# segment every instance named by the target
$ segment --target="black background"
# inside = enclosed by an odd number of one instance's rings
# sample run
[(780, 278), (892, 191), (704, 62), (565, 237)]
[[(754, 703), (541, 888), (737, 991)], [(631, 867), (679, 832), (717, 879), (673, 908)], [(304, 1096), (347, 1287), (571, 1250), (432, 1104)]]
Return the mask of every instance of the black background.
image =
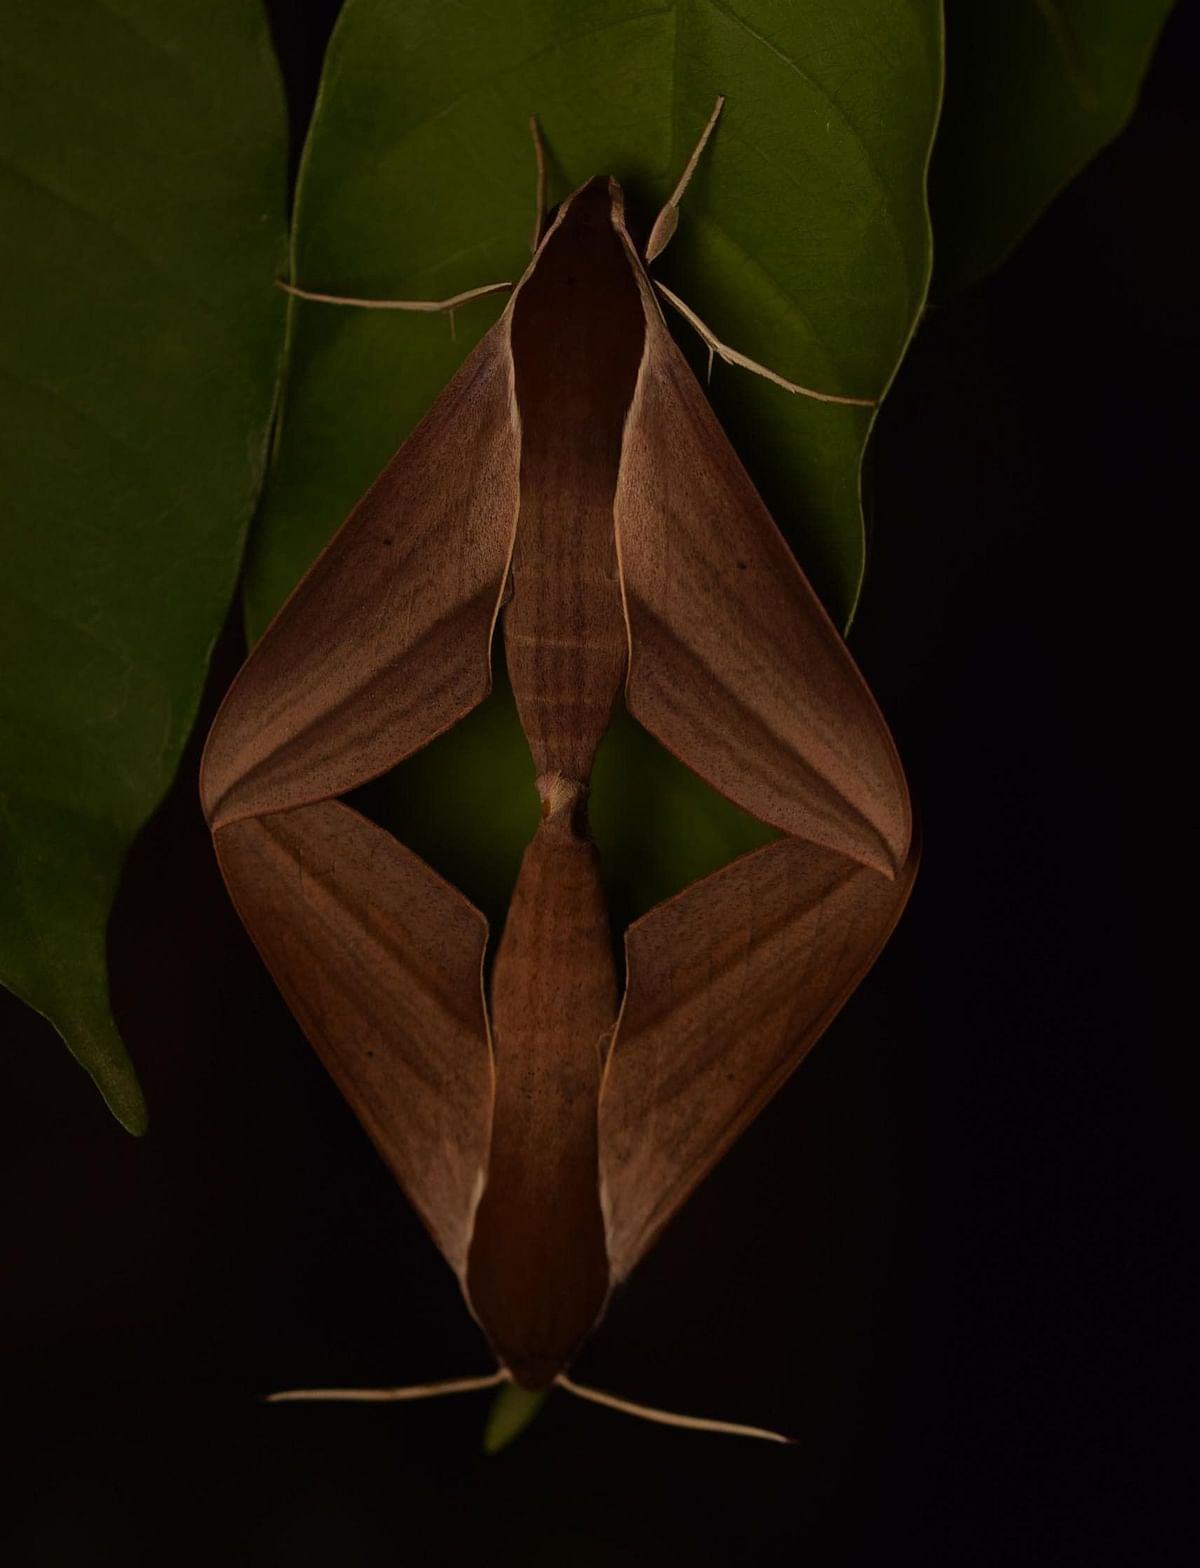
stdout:
[[(295, 1383), (408, 1381), (488, 1370), (488, 1357), (448, 1272), (288, 1017), (225, 900), (195, 800), (195, 747), (172, 796), (134, 849), (111, 926), (115, 1011), (151, 1100), (153, 1130), (140, 1144), (119, 1130), (47, 1024), (0, 994), (3, 1188), (6, 1495), (0, 1520), (20, 1564), (439, 1562), (937, 1564), (1169, 1561), (1166, 1481), (1144, 1490), (1164, 1406), (1151, 1358), (1161, 1291), (1146, 1171), (1161, 1133), (1133, 955), (1141, 938), (1127, 791), (1155, 751), (1146, 693), (1159, 685), (1156, 625), (1188, 512), (1177, 496), (1196, 353), (1195, 270), (1181, 239), (1198, 150), (1187, 72), (1196, 36), (1172, 19), (1132, 126), (1054, 206), (998, 275), (927, 318), (879, 421), (874, 452), (875, 533), (868, 589), (852, 645), (895, 730), (925, 826), (925, 864), (902, 928), (835, 1028), (686, 1209), (617, 1300), (576, 1370), (579, 1378), (653, 1403), (785, 1427), (800, 1439), (793, 1449), (667, 1432), (555, 1396), (520, 1442), (493, 1460), (479, 1450), (487, 1394), (409, 1407), (264, 1407), (254, 1393)], [(300, 138), (336, 5), (272, 8)], [(219, 649), (199, 734), (241, 656), (232, 628)]]

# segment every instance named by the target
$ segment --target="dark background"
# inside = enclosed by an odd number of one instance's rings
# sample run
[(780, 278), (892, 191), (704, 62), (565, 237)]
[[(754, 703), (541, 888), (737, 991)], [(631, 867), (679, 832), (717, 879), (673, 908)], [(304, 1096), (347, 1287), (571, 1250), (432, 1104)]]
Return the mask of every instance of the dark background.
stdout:
[[(899, 933), (831, 1033), (641, 1265), (576, 1368), (579, 1378), (653, 1403), (784, 1427), (800, 1439), (792, 1449), (664, 1431), (555, 1396), (521, 1442), (493, 1460), (479, 1451), (487, 1394), (408, 1407), (265, 1407), (255, 1393), (296, 1383), (409, 1381), (488, 1370), (488, 1356), (446, 1269), (274, 994), (224, 896), (195, 799), (196, 748), (132, 857), (111, 926), (115, 1011), (150, 1097), (153, 1130), (138, 1144), (120, 1130), (46, 1024), (0, 993), (0, 1143), (3, 1183), (6, 1494), (0, 1519), (18, 1564), (437, 1562), (571, 1563), (1051, 1564), (1172, 1560), (1164, 1479), (1145, 1490), (1164, 1405), (1152, 1358), (1162, 1288), (1148, 1180), (1161, 1120), (1133, 1008), (1139, 929), (1126, 796), (1153, 745), (1145, 695), (1158, 681), (1157, 616), (1186, 513), (1177, 497), (1196, 353), (1195, 269), (1180, 240), (1199, 147), (1188, 95), (1196, 29), (1172, 19), (1132, 127), (1059, 200), (1000, 274), (927, 318), (879, 421), (874, 451), (875, 535), (867, 595), (851, 644), (895, 729), (925, 826), (925, 865)], [(272, 7), (300, 139), (335, 4)], [(200, 735), (242, 652), (232, 628), (218, 651)]]

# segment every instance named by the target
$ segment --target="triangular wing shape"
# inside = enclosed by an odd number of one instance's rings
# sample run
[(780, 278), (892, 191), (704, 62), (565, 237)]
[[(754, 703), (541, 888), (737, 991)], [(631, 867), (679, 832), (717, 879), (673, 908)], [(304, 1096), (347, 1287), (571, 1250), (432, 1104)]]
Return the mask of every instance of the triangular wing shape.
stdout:
[(627, 995), (601, 1087), (599, 1113), (601, 1199), (613, 1278), (623, 1279), (679, 1206), (787, 1078), (846, 1001), (883, 946), (905, 905), (915, 872), (916, 850), (892, 880), (834, 851), (785, 837), (740, 858), (651, 911), (626, 932)]
[(239, 913), (298, 1022), (460, 1278), (487, 1159), (493, 1090), (492, 1062), (481, 983), (487, 923), (467, 900), (385, 832), (340, 802), (325, 802), (218, 827), (214, 839), (221, 868)]
[(893, 876), (906, 859), (911, 829), (907, 789), (891, 737), (841, 638), (818, 601), (712, 413), (705, 396), (649, 296), (646, 305), (646, 349), (626, 429), (615, 509), (618, 549), (632, 651), (625, 699), (630, 712), (676, 756), (744, 809), (784, 831), (827, 846)]
[(334, 797), (375, 777), (448, 728), (484, 698), (490, 688), (490, 642), (514, 540), (519, 494), (519, 441), (512, 392), (508, 314), (482, 339), (279, 612), (237, 677), (213, 725), (202, 766), (201, 787), (206, 814), (213, 825)]

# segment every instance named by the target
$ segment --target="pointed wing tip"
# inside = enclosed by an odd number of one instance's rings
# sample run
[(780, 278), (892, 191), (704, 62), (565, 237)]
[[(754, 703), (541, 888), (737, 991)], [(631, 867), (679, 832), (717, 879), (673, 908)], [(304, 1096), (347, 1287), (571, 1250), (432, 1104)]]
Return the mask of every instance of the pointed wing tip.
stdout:
[(883, 820), (876, 819), (874, 825), (881, 856), (871, 861), (872, 867), (880, 872), (890, 881), (897, 882), (912, 876), (920, 857), (920, 845), (910, 797), (902, 771), (898, 775), (896, 796)]
[(904, 832), (894, 852), (896, 856), (894, 879), (911, 881), (915, 875), (921, 859), (922, 847), (921, 837), (913, 811), (906, 794)]
[[(865, 832), (860, 822), (859, 831), (827, 838), (815, 838), (815, 842), (835, 851), (893, 883), (903, 880), (914, 857), (915, 841), (907, 812), (901, 821), (881, 823), (866, 818)], [(803, 832), (793, 836), (808, 837)]]
[(221, 811), (230, 792), (231, 785), (228, 766), (222, 769), (220, 756), (222, 719), (222, 711), (218, 710), (207, 735), (198, 770), (197, 785), (201, 809), (210, 830), (214, 832), (229, 815)]
[(905, 837), (884, 841), (888, 859), (875, 862), (873, 869), (879, 870), (890, 882), (897, 883), (909, 881), (915, 873), (920, 857), (920, 848), (915, 834), (909, 832)]

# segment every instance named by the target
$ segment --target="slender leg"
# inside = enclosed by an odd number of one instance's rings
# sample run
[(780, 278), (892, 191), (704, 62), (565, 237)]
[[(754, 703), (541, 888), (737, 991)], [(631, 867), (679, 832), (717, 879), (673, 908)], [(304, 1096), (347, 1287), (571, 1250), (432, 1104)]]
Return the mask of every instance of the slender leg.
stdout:
[(787, 391), (823, 402), (851, 406), (874, 407), (878, 400), (830, 394), (796, 384), (721, 342), (687, 304), (663, 284), (655, 279), (655, 287), (662, 296), (698, 333), (708, 349), (710, 376), (714, 354), (727, 363), (739, 366), (765, 378)]
[(443, 300), (388, 300), (343, 296), (306, 290), (281, 280), (276, 280), (277, 286), (285, 292), (299, 298), (323, 303), (372, 309), (405, 311), (427, 313), (452, 312), (459, 306), (476, 298), (510, 290), (514, 285), (509, 281), (494, 283), (465, 291)]
[(460, 305), (480, 297), (511, 290), (514, 285), (508, 281), (483, 286), (462, 292), (447, 299), (438, 301), (418, 300), (382, 300), (334, 295), (305, 290), (277, 279), (277, 286), (290, 295), (310, 301), (370, 309), (407, 311), (425, 313), (447, 313), (451, 338), (456, 339), (455, 311)]
[(779, 1443), (790, 1444), (795, 1440), (772, 1430), (721, 1420), (683, 1415), (644, 1405), (575, 1382), (564, 1374), (559, 1374), (555, 1381), (557, 1386), (580, 1398), (654, 1422), (681, 1428), (763, 1439)]
[(683, 194), (693, 175), (701, 155), (711, 135), (725, 103), (724, 95), (719, 95), (707, 122), (670, 197), (656, 219), (646, 247), (645, 261), (648, 266), (666, 247), (674, 233), (678, 222), (678, 206)]
[(541, 137), (539, 124), (536, 116), (531, 116), (529, 121), (536, 162), (536, 183), (535, 216), (531, 239), (531, 252), (536, 253), (541, 237), (545, 214), (547, 174), (544, 147)]
[(490, 1375), (447, 1380), (428, 1384), (403, 1387), (302, 1389), (282, 1391), (263, 1396), (266, 1402), (315, 1401), (378, 1402), (407, 1401), (486, 1389), (511, 1380), (507, 1370), (501, 1369)]

